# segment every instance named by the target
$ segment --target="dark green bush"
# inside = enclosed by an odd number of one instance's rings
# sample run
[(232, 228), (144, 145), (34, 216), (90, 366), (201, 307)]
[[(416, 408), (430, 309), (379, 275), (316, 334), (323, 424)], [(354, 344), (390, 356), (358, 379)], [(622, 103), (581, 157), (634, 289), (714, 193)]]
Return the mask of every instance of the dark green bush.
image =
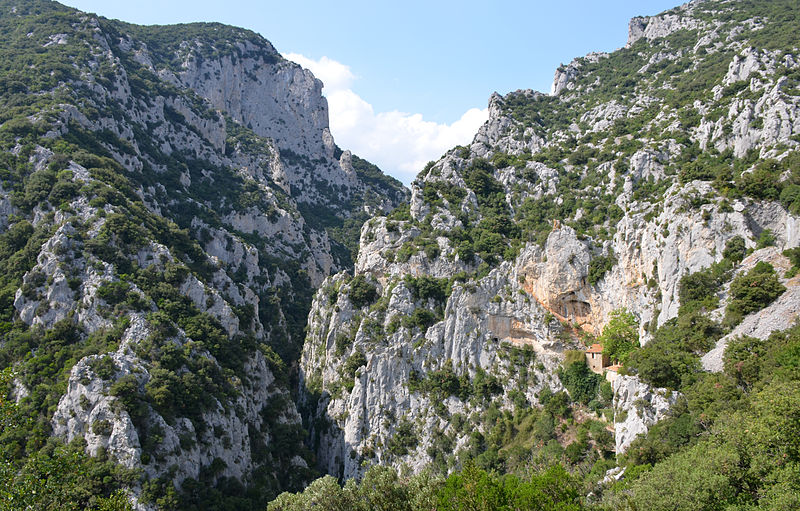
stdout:
[(343, 376), (350, 378), (350, 379), (355, 378), (357, 370), (361, 367), (366, 365), (367, 361), (366, 357), (362, 351), (356, 351), (346, 360), (343, 366), (342, 371)]
[(635, 372), (642, 380), (651, 384), (656, 387), (663, 387), (675, 390), (680, 389), (682, 385), (690, 382), (694, 374), (700, 370), (700, 361), (698, 356), (683, 350), (674, 343), (657, 339), (650, 342), (642, 348), (631, 354), (625, 367), (628, 372)]
[(497, 377), (492, 374), (488, 373), (482, 369), (478, 368), (472, 382), (472, 394), (482, 400), (489, 400), (492, 396), (504, 393), (503, 392), (503, 387)]
[(570, 400), (569, 396), (566, 392), (562, 391), (555, 393), (550, 392), (549, 389), (545, 389), (539, 394), (539, 400), (542, 405), (546, 416), (548, 414), (554, 417), (566, 417), (570, 409)]
[(745, 239), (738, 235), (728, 240), (723, 251), (723, 257), (734, 263), (740, 262), (746, 254)]
[(426, 301), (429, 299), (433, 299), (438, 302), (444, 302), (450, 294), (452, 287), (449, 279), (445, 278), (441, 279), (436, 278), (425, 275), (418, 277), (413, 277), (407, 274), (404, 280), (406, 285), (410, 290), (415, 301), (420, 300)]
[(130, 289), (130, 285), (126, 282), (122, 281), (114, 281), (112, 282), (106, 282), (99, 287), (97, 291), (97, 295), (111, 305), (115, 305), (121, 303), (125, 300)]
[(791, 262), (793, 267), (800, 267), (800, 247), (797, 247), (789, 249), (783, 251), (783, 255), (787, 257)]
[(93, 360), (90, 364), (90, 366), (97, 376), (105, 380), (110, 380), (115, 375), (117, 368), (112, 358), (108, 355), (104, 355)]
[(732, 327), (739, 323), (746, 315), (764, 308), (780, 296), (786, 289), (779, 281), (772, 265), (761, 260), (755, 267), (745, 274), (739, 274), (732, 282), (730, 288), (730, 301), (726, 309), (725, 324)]
[(760, 339), (747, 336), (742, 336), (729, 340), (725, 350), (724, 359), (724, 367), (725, 373), (733, 378), (741, 385), (746, 388), (750, 387), (758, 381), (761, 377), (762, 366), (764, 365), (764, 356), (768, 350), (768, 344)]
[(507, 209), (505, 201), (504, 187), (493, 175), (494, 169), (490, 163), (486, 160), (481, 158), (476, 158), (471, 163), (464, 173), (464, 178), (467, 185), (476, 195), (480, 207), (490, 211), (501, 212)]
[(363, 275), (358, 275), (350, 281), (350, 290), (348, 296), (355, 307), (359, 308), (372, 304), (378, 296), (376, 286), (368, 281)]
[(592, 372), (587, 365), (584, 358), (583, 360), (571, 363), (560, 369), (558, 372), (559, 379), (568, 391), (573, 401), (577, 403), (588, 404), (597, 394), (599, 384), (602, 380), (601, 376)]
[(407, 328), (412, 328), (417, 327), (424, 332), (427, 328), (436, 323), (438, 319), (435, 313), (425, 308), (420, 307), (415, 309), (411, 315), (403, 317), (402, 321), (402, 325)]
[(596, 256), (592, 258), (589, 265), (588, 282), (593, 286), (600, 282), (604, 278), (605, 274), (615, 266), (617, 261), (611, 249), (607, 255)]
[(746, 195), (757, 199), (768, 200), (778, 200), (782, 191), (782, 185), (780, 182), (780, 175), (783, 169), (781, 163), (775, 160), (764, 160), (758, 164), (752, 172), (747, 173), (743, 173), (738, 181), (738, 188)]
[(612, 362), (624, 362), (628, 355), (630, 353), (639, 347), (638, 320), (634, 315), (623, 308), (612, 311), (608, 323), (605, 325), (601, 334), (598, 338), (598, 342), (603, 346), (603, 355), (607, 355)]
[(773, 232), (769, 229), (764, 229), (760, 234), (757, 243), (756, 248), (760, 249), (775, 245), (776, 238)]
[(727, 258), (722, 261), (714, 264), (709, 267), (691, 274), (684, 275), (679, 282), (679, 297), (682, 311), (686, 313), (696, 310), (703, 309), (711, 310), (719, 304), (717, 294), (729, 276), (732, 264)]
[(407, 454), (417, 447), (419, 443), (419, 439), (412, 423), (405, 419), (396, 426), (394, 433), (389, 442), (388, 447), (389, 452), (396, 456), (401, 456)]

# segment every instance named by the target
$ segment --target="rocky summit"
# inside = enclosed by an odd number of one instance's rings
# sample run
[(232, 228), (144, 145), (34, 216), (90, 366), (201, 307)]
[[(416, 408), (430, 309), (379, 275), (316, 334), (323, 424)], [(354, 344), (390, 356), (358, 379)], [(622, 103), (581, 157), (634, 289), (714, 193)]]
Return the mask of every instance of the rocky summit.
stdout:
[(800, 3), (790, 0), (696, 0), (655, 16), (631, 19), (626, 47), (611, 53), (592, 53), (557, 68), (550, 95), (526, 89), (489, 98), (489, 117), (468, 146), (458, 146), (426, 165), (408, 190), (367, 161), (335, 145), (321, 82), (253, 32), (218, 24), (142, 27), (91, 15), (45, 0), (0, 0), (0, 386), (0, 509), (386, 509), (557, 509), (561, 510), (796, 509), (800, 504), (800, 177)]

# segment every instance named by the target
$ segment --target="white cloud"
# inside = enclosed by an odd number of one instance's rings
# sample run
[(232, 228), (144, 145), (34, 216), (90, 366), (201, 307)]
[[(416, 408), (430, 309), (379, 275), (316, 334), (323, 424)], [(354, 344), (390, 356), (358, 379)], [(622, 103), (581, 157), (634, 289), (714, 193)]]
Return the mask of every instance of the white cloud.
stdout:
[(413, 114), (397, 111), (375, 112), (372, 106), (351, 89), (357, 78), (348, 66), (327, 57), (314, 60), (299, 54), (290, 53), (283, 56), (310, 70), (325, 83), (323, 91), (329, 102), (331, 132), (339, 146), (375, 163), (386, 172), (407, 184), (411, 182), (428, 161), (437, 159), (446, 151), (456, 145), (469, 143), (477, 130), (488, 119), (488, 109), (473, 108), (464, 113), (460, 119), (448, 125), (424, 120), (423, 115), (418, 113)]

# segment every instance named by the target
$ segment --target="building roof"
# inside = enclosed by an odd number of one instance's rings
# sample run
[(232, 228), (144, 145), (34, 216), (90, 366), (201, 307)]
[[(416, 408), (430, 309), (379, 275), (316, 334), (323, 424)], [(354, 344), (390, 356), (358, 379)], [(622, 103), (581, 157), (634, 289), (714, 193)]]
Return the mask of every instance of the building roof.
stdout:
[(600, 343), (595, 343), (590, 346), (586, 351), (588, 353), (602, 353), (603, 351), (603, 347)]
[(604, 369), (607, 371), (609, 371), (618, 372), (621, 367), (622, 367), (621, 364), (614, 364), (616, 365), (609, 366)]

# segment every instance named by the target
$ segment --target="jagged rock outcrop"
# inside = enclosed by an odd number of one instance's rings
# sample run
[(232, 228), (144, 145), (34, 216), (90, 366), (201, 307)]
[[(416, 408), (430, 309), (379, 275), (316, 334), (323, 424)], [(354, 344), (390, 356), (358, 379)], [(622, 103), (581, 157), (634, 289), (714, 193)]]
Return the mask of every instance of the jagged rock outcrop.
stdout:
[(694, 7), (705, 0), (695, 0), (682, 6), (657, 16), (639, 17), (632, 18), (629, 23), (629, 33), (626, 47), (630, 47), (642, 38), (648, 41), (666, 37), (680, 30), (690, 30), (703, 27), (703, 23), (691, 15), (694, 13)]
[[(67, 392), (61, 399), (53, 417), (53, 433), (70, 441), (76, 438), (86, 439), (88, 452), (96, 456), (101, 450), (129, 468), (143, 468), (154, 479), (169, 470), (172, 474), (172, 479), (178, 486), (187, 478), (199, 479), (202, 469), (218, 459), (224, 463), (221, 476), (244, 480), (259, 466), (252, 457), (259, 444), (267, 445), (273, 441), (266, 420), (290, 425), (297, 424), (299, 417), (293, 407), (289, 406), (279, 411), (277, 416), (265, 418), (261, 412), (277, 402), (289, 403), (287, 390), (279, 387), (263, 356), (259, 352), (245, 363), (244, 370), (248, 377), (242, 384), (233, 408), (218, 401), (197, 419), (181, 418), (168, 422), (154, 409), (147, 410), (143, 419), (149, 435), (157, 434), (162, 438), (154, 450), (142, 450), (142, 423), (134, 424), (128, 411), (121, 409), (118, 397), (109, 394), (112, 383), (126, 377), (132, 378), (144, 389), (152, 379), (148, 369), (154, 368), (136, 356), (136, 344), (153, 334), (144, 318), (138, 315), (132, 318), (130, 325), (125, 331), (118, 350), (109, 354), (88, 356), (78, 362), (71, 370)], [(113, 371), (98, 375), (98, 368), (108, 359)], [(185, 347), (189, 339), (185, 337), (175, 340), (177, 346)], [(301, 461), (295, 468), (301, 470), (307, 466)]]
[[(469, 416), (484, 409), (489, 395), (481, 395), (478, 403), (453, 395), (445, 395), (443, 402), (409, 382), (411, 375), (462, 373), (474, 380), (488, 374), (508, 389), (518, 389), (526, 399), (534, 400), (543, 389), (559, 390), (563, 387), (552, 375), (566, 349), (574, 345), (570, 338), (557, 339), (554, 334), (564, 329), (556, 320), (546, 321), (544, 309), (531, 306), (531, 300), (520, 284), (523, 270), (506, 263), (476, 285), (455, 285), (442, 312), (444, 319), (431, 326), (409, 324), (404, 320), (435, 300), (415, 298), (412, 285), (394, 278), (385, 285), (381, 303), (368, 309), (354, 307), (348, 296), (352, 296), (352, 286), (344, 274), (331, 278), (318, 293), (310, 315), (309, 334), (302, 361), (303, 367), (313, 369), (304, 373), (304, 385), (310, 389), (327, 391), (316, 405), (331, 424), (311, 431), (312, 437), (319, 440), (318, 454), (328, 472), (346, 477), (360, 476), (365, 468), (362, 462), (393, 464), (401, 461), (419, 470), (434, 461), (428, 451), (437, 442), (429, 433), (435, 431), (450, 436), (455, 448), (463, 448), (469, 441), (469, 430), (458, 431), (451, 421), (453, 415)], [(381, 448), (397, 441), (398, 429), (404, 420), (413, 424), (414, 436), (421, 439), (415, 446), (396, 446), (394, 452), (408, 451), (400, 456)], [(510, 403), (514, 393), (501, 393), (491, 399)], [(365, 354), (362, 364), (352, 373), (351, 360)], [(511, 285), (505, 275), (510, 272), (521, 277)], [(492, 389), (491, 394), (499, 393), (499, 387)]]
[[(203, 53), (192, 51), (190, 44), (176, 77), (180, 84), (194, 90), (203, 97), (208, 99), (214, 107), (224, 111), (241, 124), (249, 127), (258, 135), (274, 139), (283, 147), (293, 150), (299, 154), (321, 154), (328, 148), (329, 156), (333, 156), (333, 146), (325, 147), (328, 130), (327, 102), (322, 95), (322, 82), (314, 77), (312, 73), (295, 64), (281, 59), (278, 53), (268, 42), (257, 44), (251, 41), (244, 41), (236, 45), (236, 53), (214, 60), (201, 58)], [(195, 46), (202, 50), (202, 41), (196, 41)]]
[(635, 438), (646, 433), (650, 427), (660, 420), (668, 416), (670, 409), (678, 400), (678, 394), (668, 389), (660, 388), (654, 388), (635, 377), (625, 376), (619, 376), (612, 384), (614, 392), (614, 420), (616, 452), (623, 453)]
[[(584, 350), (584, 341), (600, 334), (614, 311), (625, 309), (636, 319), (641, 346), (652, 341), (659, 327), (672, 327), (681, 309), (682, 278), (721, 262), (732, 244), (754, 252), (743, 264), (733, 264), (715, 298), (720, 301), (717, 311), (702, 311), (718, 322), (725, 312), (727, 283), (760, 261), (771, 261), (780, 275), (788, 269), (782, 250), (798, 246), (798, 207), (784, 190), (796, 185), (800, 110), (796, 52), (763, 49), (765, 29), (779, 33), (780, 22), (755, 13), (728, 25), (718, 19), (717, 3), (691, 2), (661, 15), (631, 20), (628, 46), (615, 52), (582, 57), (556, 71), (551, 95), (522, 90), (489, 98), (490, 117), (469, 146), (454, 148), (423, 171), (413, 185), (409, 210), (369, 221), (363, 228), (355, 278), (341, 275), (328, 280), (315, 298), (301, 365), (308, 406), (307, 420), (323, 469), (334, 475), (359, 476), (369, 464), (407, 465), (416, 471), (429, 462), (446, 471), (457, 465), (460, 453), (470, 457), (481, 450), (465, 440), (465, 430), (491, 436), (494, 426), (481, 418), (498, 408), (518, 417), (543, 404), (540, 399), (565, 388), (558, 373), (569, 349)], [(615, 450), (619, 454), (673, 407), (679, 393), (653, 387), (633, 374), (614, 380)], [(747, 315), (730, 335), (788, 327), (796, 315), (795, 281), (780, 277), (789, 290), (763, 310)], [(499, 355), (505, 345), (529, 346), (536, 359), (535, 378), (521, 385)], [(490, 404), (433, 383), (454, 379), (466, 382), (496, 378), (496, 396)], [(363, 281), (375, 286), (374, 305), (352, 297)], [(464, 414), (469, 427), (457, 429), (449, 417)], [(401, 444), (411, 431), (418, 442)], [(718, 364), (726, 337), (714, 353)], [(549, 437), (566, 445), (566, 435)]]

